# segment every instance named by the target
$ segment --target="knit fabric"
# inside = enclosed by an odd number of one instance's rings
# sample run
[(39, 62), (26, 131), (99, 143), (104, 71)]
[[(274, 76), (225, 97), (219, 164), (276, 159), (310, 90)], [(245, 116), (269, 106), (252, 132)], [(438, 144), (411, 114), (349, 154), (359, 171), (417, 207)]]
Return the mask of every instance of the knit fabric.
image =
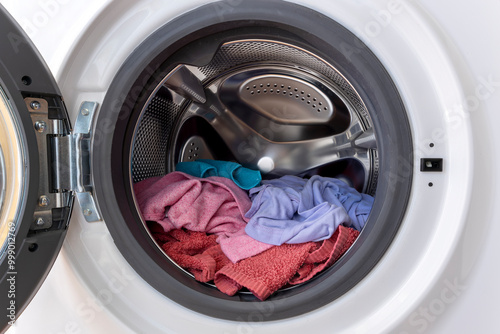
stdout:
[(243, 189), (248, 190), (259, 185), (262, 179), (259, 171), (253, 170), (243, 167), (239, 164), (234, 162), (223, 161), (203, 159), (198, 159), (200, 160), (185, 162), (181, 162), (176, 165), (176, 171), (184, 172), (190, 175), (202, 178), (213, 176), (218, 176), (228, 178), (232, 180), (239, 187)]

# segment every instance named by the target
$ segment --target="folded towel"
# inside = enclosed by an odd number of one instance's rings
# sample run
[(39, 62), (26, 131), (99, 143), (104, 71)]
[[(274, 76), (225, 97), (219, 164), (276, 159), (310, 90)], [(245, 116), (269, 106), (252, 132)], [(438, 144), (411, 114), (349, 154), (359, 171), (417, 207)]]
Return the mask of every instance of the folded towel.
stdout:
[[(234, 261), (247, 257), (255, 255), (259, 252), (272, 247), (249, 237), (245, 235), (246, 219), (243, 215), (250, 209), (251, 203), (246, 192), (237, 186), (229, 179), (221, 177), (198, 178), (181, 172), (174, 172), (162, 177), (156, 177), (144, 180), (134, 185), (136, 199), (143, 217), (146, 221), (154, 221), (161, 225), (164, 232), (183, 228), (191, 231), (204, 232), (217, 235), (217, 241), (221, 246), (224, 253)], [(233, 236), (236, 240), (230, 240)]]
[(245, 229), (248, 235), (257, 240), (275, 245), (280, 245), (284, 243), (302, 243), (312, 241), (319, 241), (329, 239), (340, 225), (351, 226), (358, 230), (362, 229), (369, 214), (373, 203), (373, 197), (365, 194), (361, 194), (340, 180), (318, 176), (314, 176), (307, 180), (295, 176), (287, 175), (278, 179), (262, 181), (263, 185), (249, 191), (253, 204), (245, 216), (250, 219)]
[(198, 177), (203, 178), (213, 176), (218, 176), (231, 179), (238, 186), (243, 189), (248, 190), (259, 185), (262, 179), (259, 171), (249, 169), (241, 166), (240, 164), (233, 162), (203, 159), (199, 159), (199, 160), (187, 162), (181, 162), (176, 165), (176, 171), (183, 172)]
[(214, 281), (216, 286), (220, 291), (229, 295), (233, 295), (243, 287), (248, 288), (259, 300), (264, 300), (290, 280), (299, 269), (309, 255), (310, 250), (316, 245), (313, 243), (306, 243), (304, 244), (287, 244), (271, 248), (253, 257), (241, 261), (236, 264), (230, 263), (216, 273)]

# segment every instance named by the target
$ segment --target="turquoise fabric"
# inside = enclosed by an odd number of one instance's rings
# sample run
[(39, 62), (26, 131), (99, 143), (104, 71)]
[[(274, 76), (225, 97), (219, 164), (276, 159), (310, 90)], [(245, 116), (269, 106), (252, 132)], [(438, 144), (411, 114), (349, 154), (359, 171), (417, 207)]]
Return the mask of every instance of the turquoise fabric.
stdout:
[(214, 160), (200, 159), (192, 162), (181, 162), (177, 164), (176, 171), (182, 172), (197, 177), (203, 178), (211, 176), (217, 176), (231, 179), (237, 186), (245, 190), (248, 190), (257, 186), (260, 185), (262, 178), (260, 172), (246, 168), (237, 163), (233, 162)]

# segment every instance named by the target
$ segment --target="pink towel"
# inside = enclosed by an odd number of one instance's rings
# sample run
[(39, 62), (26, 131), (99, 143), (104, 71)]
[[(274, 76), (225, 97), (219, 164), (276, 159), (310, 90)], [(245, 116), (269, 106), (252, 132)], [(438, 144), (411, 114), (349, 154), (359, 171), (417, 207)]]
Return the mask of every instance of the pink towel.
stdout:
[(179, 172), (174, 172), (162, 177), (157, 177), (144, 180), (134, 185), (134, 189), (139, 207), (145, 220), (154, 221), (161, 225), (166, 232), (176, 229), (184, 228), (191, 231), (204, 232), (217, 235), (217, 241), (221, 246), (222, 251), (226, 254), (231, 261), (236, 262), (242, 259), (253, 256), (273, 246), (251, 239), (244, 231), (247, 221), (244, 216), (251, 206), (251, 202), (246, 192), (240, 188), (229, 179), (221, 177), (198, 178)]

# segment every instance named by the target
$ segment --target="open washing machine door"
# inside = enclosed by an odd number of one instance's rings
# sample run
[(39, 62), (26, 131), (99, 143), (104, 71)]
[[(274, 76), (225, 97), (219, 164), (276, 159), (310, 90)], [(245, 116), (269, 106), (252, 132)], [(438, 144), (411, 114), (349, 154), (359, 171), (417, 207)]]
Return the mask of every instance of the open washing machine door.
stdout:
[[(47, 275), (60, 250), (68, 225), (75, 195), (79, 191), (83, 200), (92, 202), (90, 189), (84, 184), (89, 182), (89, 177), (82, 174), (88, 173), (88, 149), (87, 140), (95, 104), (83, 104), (80, 122), (72, 130), (59, 88), (41, 57), (30, 40), (0, 5), (0, 31), (2, 50), (0, 62), (0, 215), (1, 305), (7, 316), (1, 318), (1, 329), (13, 323), (31, 300)], [(87, 206), (86, 215), (91, 220), (99, 219), (96, 209)]]

